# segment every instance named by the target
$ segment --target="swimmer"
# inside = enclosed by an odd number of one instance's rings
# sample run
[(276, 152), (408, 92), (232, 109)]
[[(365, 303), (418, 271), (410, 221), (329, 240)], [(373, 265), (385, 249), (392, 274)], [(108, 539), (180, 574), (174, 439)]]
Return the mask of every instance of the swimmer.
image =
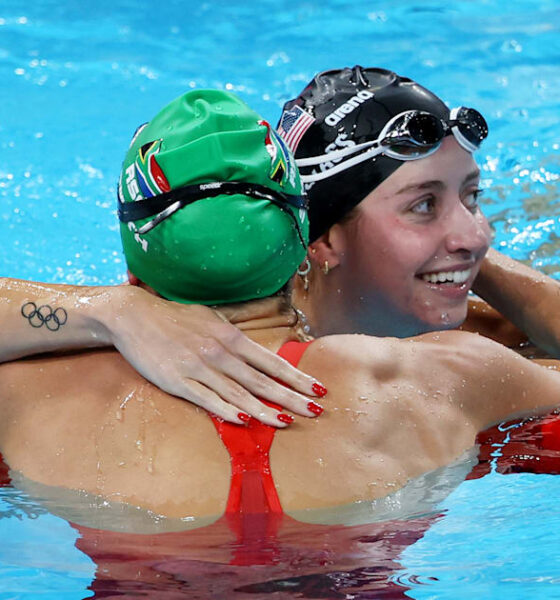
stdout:
[[(309, 254), (295, 285), (294, 302), (302, 311), (311, 334), (352, 333), (404, 337), (461, 326), (467, 316), (468, 293), (471, 288), (524, 330), (534, 342), (558, 357), (560, 345), (550, 308), (556, 306), (559, 283), (493, 251), (487, 254), (490, 238), (490, 228), (478, 205), (480, 173), (472, 155), (489, 133), (484, 118), (476, 110), (462, 107), (451, 110), (433, 93), (413, 81), (386, 70), (356, 67), (319, 73), (294, 100), (286, 102), (278, 128), (295, 154), (308, 197), (311, 228)], [(503, 324), (499, 342), (517, 343), (520, 332)], [(291, 127), (296, 113), (303, 123), (294, 137)], [(480, 329), (481, 303), (475, 305)], [(483, 334), (498, 337), (487, 325)], [(548, 311), (542, 310), (546, 294)]]
[[(480, 332), (514, 348), (530, 339), (549, 355), (559, 356), (560, 332), (554, 316), (559, 283), (492, 250), (482, 259), (489, 242), (489, 228), (477, 205), (478, 185), (473, 158), (453, 135), (447, 135), (433, 154), (411, 161), (363, 152), (337, 156), (336, 152), (375, 140), (392, 117), (405, 110), (427, 110), (446, 118), (449, 109), (433, 94), (417, 84), (384, 70), (355, 68), (319, 73), (296, 100), (287, 103), (279, 127), (301, 162), (329, 152), (330, 159), (313, 166), (301, 166), (305, 178), (318, 169), (326, 178), (307, 182), (313, 242), (295, 284), (294, 301), (305, 321), (301, 325), (314, 334), (359, 332), (400, 337), (459, 325), (467, 312), (467, 291), (474, 279), (473, 289), (506, 316), (509, 322), (485, 303), (471, 301), (465, 329)], [(305, 407), (316, 383), (252, 342), (204, 306), (181, 306), (152, 298), (137, 287), (80, 288), (69, 286), (50, 286), (0, 279), (0, 311), (5, 333), (0, 344), (0, 360), (9, 360), (34, 353), (82, 347), (114, 345), (140, 373), (164, 390), (207, 407), (232, 422), (239, 408), (258, 418), (259, 405), (255, 397), (266, 387), (272, 400), (300, 414), (308, 414)], [(26, 303), (63, 309), (68, 318), (54, 333), (44, 327), (32, 327), (19, 313)], [(398, 213), (394, 191), (402, 188), (405, 181), (425, 181), (428, 172), (432, 188), (409, 191), (411, 207)], [(289, 116), (302, 108), (313, 118), (296, 146)], [(434, 283), (430, 279), (459, 265), (458, 277), (466, 281)], [(292, 387), (293, 391), (278, 385), (267, 376), (276, 376)], [(380, 95), (386, 110), (370, 95)], [(458, 188), (469, 174), (468, 187)], [(347, 105), (354, 109), (347, 114), (340, 111)], [(325, 168), (331, 162), (337, 169)]]
[[(279, 430), (258, 423), (242, 413), (236, 416), (240, 425), (227, 424), (153, 386), (128, 365), (116, 350), (98, 350), (8, 362), (0, 366), (0, 451), (12, 469), (44, 484), (83, 490), (173, 517), (212, 517), (245, 509), (276, 514), (300, 509), (332, 507), (383, 496), (403, 486), (410, 479), (452, 461), (473, 444), (476, 432), (513, 414), (538, 411), (559, 404), (560, 373), (545, 368), (484, 337), (458, 331), (445, 331), (405, 340), (354, 335), (323, 336), (308, 344), (301, 342), (286, 287), (305, 255), (308, 224), (299, 176), (291, 156), (265, 121), (229, 92), (191, 91), (169, 104), (135, 135), (122, 167), (119, 210), (123, 246), (133, 284), (183, 303), (215, 304), (223, 314), (232, 314), (251, 340), (291, 360), (329, 388), (325, 412), (316, 419), (291, 420), (291, 416), (270, 406)], [(135, 185), (150, 186), (152, 193), (134, 203)], [(310, 400), (309, 410), (319, 415), (324, 407)]]

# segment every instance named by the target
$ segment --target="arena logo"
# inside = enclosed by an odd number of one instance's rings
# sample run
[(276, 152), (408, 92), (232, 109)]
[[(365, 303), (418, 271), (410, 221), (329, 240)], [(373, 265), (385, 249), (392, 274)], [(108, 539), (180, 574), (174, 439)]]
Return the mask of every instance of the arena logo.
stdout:
[(337, 124), (347, 115), (354, 111), (357, 107), (365, 102), (365, 101), (374, 97), (374, 93), (366, 90), (362, 90), (326, 117), (324, 122), (328, 125), (333, 126)]

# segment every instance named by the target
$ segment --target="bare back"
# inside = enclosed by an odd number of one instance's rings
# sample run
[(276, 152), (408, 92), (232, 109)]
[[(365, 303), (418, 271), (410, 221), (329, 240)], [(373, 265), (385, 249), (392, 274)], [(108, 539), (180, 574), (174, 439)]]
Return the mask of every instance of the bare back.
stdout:
[[(362, 336), (334, 336), (317, 340), (308, 348), (299, 366), (324, 381), (329, 390), (322, 417), (312, 420), (300, 418), (291, 427), (276, 432), (270, 455), (272, 474), (285, 511), (347, 504), (353, 501), (381, 497), (404, 485), (409, 479), (450, 462), (473, 444), (478, 430), (510, 414), (553, 405), (560, 390), (560, 375), (533, 364), (485, 339), (459, 332), (445, 332), (408, 340), (379, 339)], [(46, 484), (80, 489), (140, 506), (171, 517), (219, 515), (225, 510), (230, 478), (229, 456), (206, 412), (159, 390), (140, 377), (115, 351), (100, 351), (14, 362), (0, 366), (0, 450), (11, 468), (22, 471), (27, 477)]]

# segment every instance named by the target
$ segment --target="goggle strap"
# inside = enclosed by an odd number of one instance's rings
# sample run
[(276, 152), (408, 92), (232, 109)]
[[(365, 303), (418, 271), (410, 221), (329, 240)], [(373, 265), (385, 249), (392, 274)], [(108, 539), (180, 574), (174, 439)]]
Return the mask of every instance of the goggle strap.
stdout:
[(129, 222), (154, 217), (137, 230), (140, 235), (148, 233), (163, 221), (182, 208), (201, 199), (225, 195), (243, 194), (258, 199), (264, 199), (272, 203), (288, 215), (294, 223), (300, 242), (304, 248), (308, 247), (299, 223), (293, 212), (288, 208), (288, 204), (297, 209), (306, 209), (306, 197), (284, 194), (258, 184), (248, 184), (244, 182), (213, 182), (208, 184), (201, 184), (197, 186), (185, 186), (160, 195), (145, 199), (126, 203), (122, 202), (119, 194), (119, 204), (118, 211), (121, 222)]
[(381, 147), (377, 147), (344, 161), (333, 167), (324, 171), (317, 173), (305, 175), (301, 174), (301, 179), (303, 183), (308, 183), (320, 181), (327, 178), (335, 175), (353, 166), (385, 152), (385, 149)]
[(292, 211), (287, 208), (285, 204), (281, 202), (276, 199), (271, 197), (269, 201), (274, 204), (291, 218), (296, 229), (300, 242), (305, 249), (308, 248), (302, 231), (298, 220)]
[(142, 235), (147, 233), (154, 228), (164, 220), (185, 206), (184, 202), (178, 201), (173, 204), (158, 214), (151, 220), (138, 229), (138, 233)]
[(210, 195), (197, 194), (193, 190), (177, 189), (152, 197), (130, 202), (124, 202), (120, 201), (118, 207), (118, 215), (121, 222), (127, 222), (140, 220), (160, 214), (176, 201), (181, 201), (184, 205)]
[(346, 148), (334, 151), (321, 155), (306, 158), (296, 159), (296, 165), (299, 167), (314, 166), (323, 163), (323, 162), (337, 160), (364, 150), (378, 144), (376, 140), (359, 144)]
[[(383, 153), (390, 157), (400, 160), (416, 160), (419, 156), (407, 157), (391, 150), (383, 147), (383, 141), (388, 135), (393, 125), (405, 116), (406, 114), (415, 111), (406, 111), (391, 118), (384, 126), (377, 139), (348, 148), (308, 159), (296, 159), (297, 166), (310, 166), (342, 158), (350, 154), (354, 154), (359, 151), (365, 148), (372, 148), (372, 150), (366, 152), (362, 155), (354, 157), (320, 173), (300, 176), (303, 183), (311, 183), (325, 179), (364, 161)], [(427, 151), (421, 155), (425, 156), (432, 152)]]
[(119, 198), (118, 212), (121, 222), (127, 222), (140, 220), (160, 214), (178, 201), (184, 206), (201, 199), (225, 195), (233, 195), (237, 194), (248, 195), (255, 198), (289, 204), (297, 208), (306, 208), (306, 199), (302, 196), (283, 194), (259, 184), (248, 184), (244, 182), (214, 182), (192, 186), (185, 186), (153, 197), (130, 202), (124, 202)]

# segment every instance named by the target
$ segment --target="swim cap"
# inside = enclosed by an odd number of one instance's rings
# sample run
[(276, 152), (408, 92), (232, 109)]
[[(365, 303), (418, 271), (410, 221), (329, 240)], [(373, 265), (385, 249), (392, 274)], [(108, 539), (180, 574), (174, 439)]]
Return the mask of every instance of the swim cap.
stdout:
[[(222, 304), (269, 296), (279, 290), (289, 280), (305, 255), (308, 227), (300, 179), (293, 157), (275, 131), (243, 102), (231, 93), (213, 90), (190, 91), (167, 105), (147, 124), (138, 129), (124, 160), (118, 189), (121, 238), (129, 270), (165, 298), (185, 303)], [(296, 206), (284, 201), (298, 198), (303, 201)], [(143, 212), (143, 205), (149, 205), (152, 209)]]
[[(387, 69), (356, 67), (326, 71), (315, 76), (298, 97), (285, 103), (277, 130), (298, 159), (322, 155), (376, 139), (391, 118), (407, 110), (423, 110), (443, 120), (449, 120), (449, 109), (438, 97), (412, 80), (401, 77)], [(309, 204), (310, 242), (315, 240), (341, 219), (383, 181), (391, 175), (404, 162), (384, 155), (380, 155), (319, 181), (305, 184)], [(302, 168), (302, 173), (327, 170), (337, 164), (337, 159), (323, 163), (312, 170)]]

